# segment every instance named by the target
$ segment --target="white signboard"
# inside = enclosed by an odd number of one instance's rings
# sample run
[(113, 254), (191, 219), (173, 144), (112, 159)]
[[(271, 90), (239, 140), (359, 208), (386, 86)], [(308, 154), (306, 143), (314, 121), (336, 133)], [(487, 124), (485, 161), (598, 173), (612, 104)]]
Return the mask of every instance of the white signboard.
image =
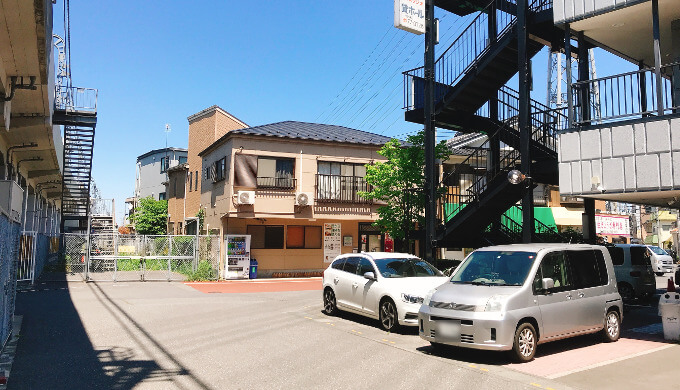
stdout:
[(595, 216), (596, 230), (597, 234), (630, 236), (629, 216), (623, 216), (599, 215), (599, 214)]
[(397, 28), (420, 35), (425, 33), (425, 0), (394, 0), (394, 26)]
[(341, 234), (341, 223), (324, 223), (324, 262), (329, 263), (333, 261), (337, 256), (341, 254), (342, 239)]

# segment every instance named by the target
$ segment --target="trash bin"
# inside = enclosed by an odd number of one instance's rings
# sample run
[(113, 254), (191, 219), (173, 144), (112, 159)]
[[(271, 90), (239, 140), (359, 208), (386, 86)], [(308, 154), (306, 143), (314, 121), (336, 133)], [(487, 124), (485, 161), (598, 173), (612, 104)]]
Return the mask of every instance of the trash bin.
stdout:
[(256, 259), (251, 259), (250, 261), (249, 274), (249, 278), (252, 279), (256, 279), (257, 277), (257, 275), (258, 263)]
[(680, 293), (674, 292), (662, 294), (659, 301), (659, 314), (661, 315), (664, 334), (664, 338), (667, 340), (679, 341), (680, 337)]

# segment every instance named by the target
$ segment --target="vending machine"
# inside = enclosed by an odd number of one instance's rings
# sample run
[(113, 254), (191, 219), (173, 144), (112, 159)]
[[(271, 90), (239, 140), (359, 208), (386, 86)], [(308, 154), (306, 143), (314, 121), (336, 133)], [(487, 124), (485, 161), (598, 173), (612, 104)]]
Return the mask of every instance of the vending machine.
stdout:
[(226, 254), (225, 265), (223, 271), (223, 279), (249, 279), (250, 253), (250, 245), (251, 235), (226, 235)]

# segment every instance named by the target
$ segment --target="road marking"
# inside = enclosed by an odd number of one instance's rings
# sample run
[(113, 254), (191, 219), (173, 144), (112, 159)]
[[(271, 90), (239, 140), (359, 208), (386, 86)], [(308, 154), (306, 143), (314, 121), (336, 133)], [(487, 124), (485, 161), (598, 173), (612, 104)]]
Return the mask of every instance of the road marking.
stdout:
[(480, 368), (481, 371), (489, 372), (489, 370), (485, 368)]
[(311, 320), (313, 320), (313, 318), (305, 316), (304, 318)]
[(477, 366), (473, 364), (469, 364), (468, 366), (472, 368), (477, 368)]
[(540, 388), (541, 388), (543, 387), (539, 384), (535, 383), (530, 383), (530, 385)]
[(600, 367), (622, 361), (652, 353), (676, 346), (675, 344), (669, 344), (656, 348), (625, 356), (620, 358), (614, 359), (591, 365), (587, 367), (580, 368), (552, 375), (547, 376), (548, 379), (554, 379), (569, 375), (575, 373), (584, 371)]

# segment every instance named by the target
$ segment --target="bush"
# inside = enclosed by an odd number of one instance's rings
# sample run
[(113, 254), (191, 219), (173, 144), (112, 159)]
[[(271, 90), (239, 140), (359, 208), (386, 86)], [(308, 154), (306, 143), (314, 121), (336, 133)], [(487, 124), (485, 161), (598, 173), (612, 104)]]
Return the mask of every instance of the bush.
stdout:
[(203, 281), (214, 280), (217, 276), (215, 271), (211, 263), (207, 261), (201, 261), (198, 265), (197, 270), (194, 272), (185, 273), (187, 276), (187, 281)]

